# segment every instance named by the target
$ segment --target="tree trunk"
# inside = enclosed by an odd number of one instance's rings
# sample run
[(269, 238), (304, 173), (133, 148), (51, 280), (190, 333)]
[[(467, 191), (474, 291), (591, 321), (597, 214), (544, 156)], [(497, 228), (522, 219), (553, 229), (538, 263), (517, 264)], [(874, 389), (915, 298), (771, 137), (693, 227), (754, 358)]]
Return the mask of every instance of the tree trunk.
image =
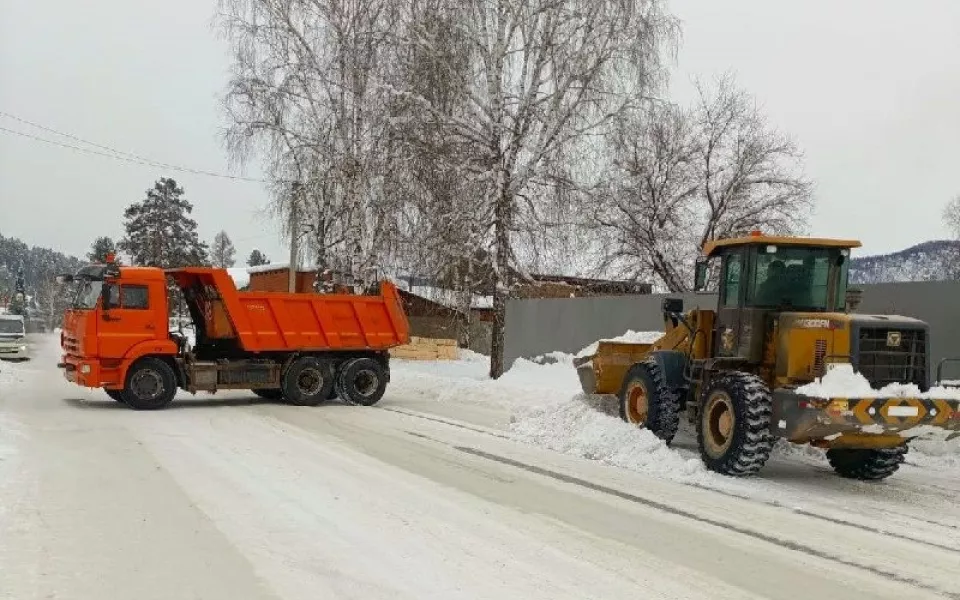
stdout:
[(495, 212), (495, 227), (493, 283), (494, 283), (493, 308), (494, 315), (491, 344), (490, 378), (498, 379), (505, 371), (505, 325), (506, 309), (509, 293), (509, 250), (511, 202), (506, 174), (502, 169), (498, 174), (498, 185)]

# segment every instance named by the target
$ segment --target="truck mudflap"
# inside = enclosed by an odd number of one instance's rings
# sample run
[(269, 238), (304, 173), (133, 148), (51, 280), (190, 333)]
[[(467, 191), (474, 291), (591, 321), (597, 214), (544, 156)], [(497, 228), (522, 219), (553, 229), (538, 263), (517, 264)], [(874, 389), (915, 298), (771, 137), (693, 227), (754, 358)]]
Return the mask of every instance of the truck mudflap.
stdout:
[(855, 445), (868, 442), (871, 437), (885, 445), (897, 438), (904, 440), (932, 434), (950, 438), (960, 435), (960, 400), (956, 399), (894, 397), (882, 398), (823, 398), (806, 396), (789, 389), (778, 389), (773, 392), (773, 413), (770, 430), (777, 436), (795, 442), (823, 441), (828, 446), (836, 440), (841, 445), (845, 440)]

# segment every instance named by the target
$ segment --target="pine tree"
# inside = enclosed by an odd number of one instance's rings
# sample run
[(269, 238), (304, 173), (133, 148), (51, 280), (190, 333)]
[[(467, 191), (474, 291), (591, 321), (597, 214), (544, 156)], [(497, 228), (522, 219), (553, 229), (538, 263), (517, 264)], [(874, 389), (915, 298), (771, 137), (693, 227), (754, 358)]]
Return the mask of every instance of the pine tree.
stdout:
[(183, 197), (184, 191), (172, 178), (161, 178), (152, 189), (147, 190), (145, 200), (129, 205), (124, 214), (126, 236), (119, 242), (119, 248), (128, 254), (135, 265), (169, 268), (204, 265), (208, 263), (207, 245), (200, 240), (196, 231), (197, 223), (189, 216), (193, 208), (192, 204)]
[(94, 263), (105, 263), (108, 255), (116, 253), (117, 249), (115, 242), (110, 237), (100, 236), (94, 241), (91, 247), (91, 251), (87, 254), (87, 258)]
[(254, 249), (251, 253), (249, 257), (247, 262), (248, 266), (253, 267), (270, 264), (270, 260), (258, 249)]
[(235, 248), (227, 233), (222, 230), (215, 236), (211, 251), (211, 261), (214, 266), (224, 268), (234, 267), (235, 263)]

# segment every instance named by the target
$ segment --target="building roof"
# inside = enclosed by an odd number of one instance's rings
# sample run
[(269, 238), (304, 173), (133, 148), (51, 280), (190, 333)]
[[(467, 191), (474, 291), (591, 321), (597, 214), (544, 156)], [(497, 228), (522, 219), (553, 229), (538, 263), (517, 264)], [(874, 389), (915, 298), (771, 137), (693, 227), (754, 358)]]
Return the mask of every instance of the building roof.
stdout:
[(814, 238), (783, 236), (752, 235), (748, 237), (729, 238), (707, 242), (703, 248), (703, 255), (707, 257), (714, 256), (721, 248), (748, 245), (769, 245), (815, 247), (842, 248), (852, 249), (861, 247), (861, 242), (856, 240), (846, 240), (822, 238)]

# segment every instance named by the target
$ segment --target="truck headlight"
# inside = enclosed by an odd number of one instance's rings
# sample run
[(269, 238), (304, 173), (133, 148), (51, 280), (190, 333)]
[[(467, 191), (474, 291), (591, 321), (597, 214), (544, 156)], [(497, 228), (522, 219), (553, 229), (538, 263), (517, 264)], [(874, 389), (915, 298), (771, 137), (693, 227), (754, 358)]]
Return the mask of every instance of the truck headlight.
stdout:
[(91, 372), (91, 368), (89, 364), (83, 364), (82, 366), (81, 364), (80, 372), (83, 374), (88, 374)]
[(26, 345), (22, 345), (20, 346), (19, 347), (19, 351), (24, 352), (27, 350), (27, 346)]

